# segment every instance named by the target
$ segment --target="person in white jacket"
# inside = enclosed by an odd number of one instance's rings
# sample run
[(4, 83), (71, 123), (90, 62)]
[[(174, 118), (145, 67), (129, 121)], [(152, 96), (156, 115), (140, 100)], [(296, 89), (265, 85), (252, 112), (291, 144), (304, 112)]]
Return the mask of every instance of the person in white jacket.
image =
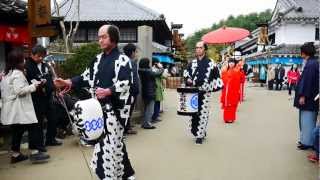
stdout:
[(31, 93), (34, 92), (41, 83), (42, 82), (37, 81), (33, 81), (33, 83), (29, 85), (24, 73), (24, 60), (23, 51), (17, 48), (12, 50), (8, 55), (8, 58), (6, 59), (5, 72), (2, 78), (1, 83), (1, 101), (2, 105), (1, 112), (1, 123), (4, 125), (10, 125), (12, 130), (12, 143), (11, 148), (12, 152), (11, 157), (11, 163), (15, 163), (29, 159), (28, 156), (24, 155), (20, 152), (20, 146), (22, 137), (25, 131), (28, 131), (29, 144), (29, 148), (31, 152), (30, 157), (31, 162), (34, 163), (46, 162), (50, 158), (49, 155), (40, 152), (35, 148), (38, 146), (37, 142), (34, 137), (36, 135), (35, 131), (37, 130), (34, 125), (38, 122), (36, 117), (34, 108), (31, 97)]

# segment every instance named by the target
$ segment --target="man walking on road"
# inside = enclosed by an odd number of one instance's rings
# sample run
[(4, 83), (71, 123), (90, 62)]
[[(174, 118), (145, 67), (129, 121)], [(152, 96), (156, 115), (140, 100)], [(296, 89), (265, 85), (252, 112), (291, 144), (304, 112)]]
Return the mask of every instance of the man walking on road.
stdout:
[(210, 92), (218, 90), (222, 88), (222, 81), (220, 77), (218, 68), (215, 66), (214, 62), (209, 59), (206, 55), (207, 45), (201, 41), (196, 44), (196, 59), (192, 60), (192, 61), (188, 66), (184, 73), (184, 77), (186, 78), (186, 86), (196, 87), (199, 89), (198, 100), (198, 113), (192, 116), (191, 123), (191, 133), (195, 136), (196, 140), (196, 144), (202, 144), (205, 137), (207, 133), (207, 127), (209, 116), (209, 104)]
[(130, 113), (131, 101), (131, 95), (130, 91), (133, 81), (132, 67), (129, 59), (127, 56), (120, 54), (117, 46), (119, 39), (119, 30), (116, 26), (110, 25), (103, 25), (98, 32), (99, 43), (103, 52), (97, 55), (90, 65), (81, 76), (77, 76), (71, 79), (66, 80), (60, 79), (55, 80), (55, 85), (58, 87), (65, 88), (64, 92), (72, 87), (76, 88), (89, 87), (93, 90), (102, 107), (105, 120), (105, 127), (104, 132), (98, 143), (95, 146), (91, 166), (99, 178), (105, 180), (134, 180), (134, 171), (129, 160), (125, 145), (123, 141), (123, 132)]

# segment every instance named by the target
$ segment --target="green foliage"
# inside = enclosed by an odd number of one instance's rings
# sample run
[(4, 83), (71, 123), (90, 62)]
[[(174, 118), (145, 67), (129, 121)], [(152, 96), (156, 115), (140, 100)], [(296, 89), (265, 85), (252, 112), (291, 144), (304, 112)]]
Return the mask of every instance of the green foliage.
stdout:
[(101, 50), (98, 44), (96, 43), (89, 43), (91, 44), (84, 45), (74, 50), (74, 54), (67, 59), (65, 63), (61, 65), (62, 73), (67, 77), (72, 77), (76, 75), (80, 75), (90, 63), (99, 52), (101, 52)]
[(220, 56), (220, 51), (226, 46), (209, 46), (208, 48), (207, 55), (208, 57), (216, 62), (220, 62), (221, 57)]
[[(196, 32), (191, 36), (189, 36), (186, 40), (186, 46), (188, 50), (188, 52), (193, 52), (194, 50), (195, 43), (199, 41), (203, 35), (210, 31), (212, 31), (224, 26), (244, 28), (250, 31), (254, 31), (257, 27), (257, 23), (261, 23), (266, 22), (270, 20), (272, 16), (272, 13), (270, 9), (266, 10), (266, 11), (258, 13), (251, 13), (247, 15), (240, 15), (236, 17), (232, 16), (232, 15), (227, 18), (226, 20), (222, 20), (218, 23), (214, 23), (211, 27), (212, 28), (205, 28), (200, 30)], [(221, 50), (223, 46), (217, 46), (217, 48), (216, 49), (220, 51)]]

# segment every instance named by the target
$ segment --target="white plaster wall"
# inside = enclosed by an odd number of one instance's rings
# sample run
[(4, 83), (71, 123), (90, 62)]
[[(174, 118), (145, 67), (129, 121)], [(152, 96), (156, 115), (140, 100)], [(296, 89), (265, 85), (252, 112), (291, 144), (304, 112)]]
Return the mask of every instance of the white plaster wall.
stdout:
[(275, 44), (277, 44), (278, 45), (283, 43), (288, 44), (301, 44), (305, 42), (315, 41), (315, 25), (313, 24), (283, 24), (280, 26), (275, 31)]

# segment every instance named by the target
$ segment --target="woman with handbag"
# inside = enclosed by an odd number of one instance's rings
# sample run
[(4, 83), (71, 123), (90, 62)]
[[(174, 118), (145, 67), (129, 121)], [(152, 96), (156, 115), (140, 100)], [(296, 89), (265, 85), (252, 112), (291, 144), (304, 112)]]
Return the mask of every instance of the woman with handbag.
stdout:
[(31, 97), (31, 93), (34, 92), (41, 83), (42, 82), (34, 81), (30, 86), (25, 76), (24, 69), (24, 60), (23, 51), (20, 49), (15, 49), (10, 52), (6, 61), (5, 70), (5, 74), (1, 82), (2, 107), (1, 112), (1, 123), (4, 125), (10, 125), (12, 129), (12, 143), (11, 148), (12, 152), (11, 159), (11, 163), (15, 163), (26, 160), (29, 158), (20, 152), (20, 146), (23, 135), (25, 131), (28, 131), (29, 143), (29, 148), (31, 151), (30, 159), (32, 163), (36, 163), (45, 162), (50, 158), (49, 155), (43, 153), (38, 151), (37, 148), (39, 144), (35, 137), (37, 133), (37, 129), (35, 125), (38, 121), (36, 117), (34, 108)]

